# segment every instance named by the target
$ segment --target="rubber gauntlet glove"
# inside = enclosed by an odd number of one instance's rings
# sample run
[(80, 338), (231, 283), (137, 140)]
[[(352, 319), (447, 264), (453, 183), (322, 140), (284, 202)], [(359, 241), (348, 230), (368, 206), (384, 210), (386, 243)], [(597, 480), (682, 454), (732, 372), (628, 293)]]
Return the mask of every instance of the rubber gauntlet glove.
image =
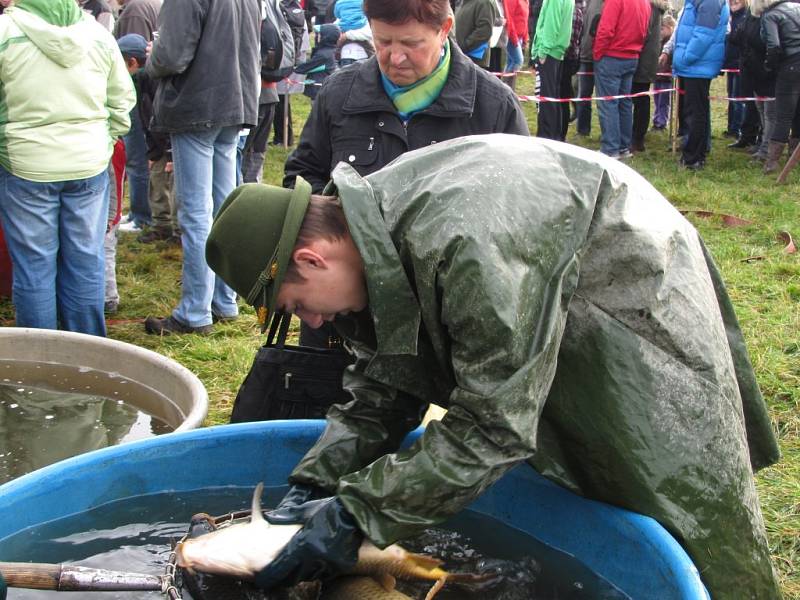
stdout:
[(255, 582), (260, 588), (269, 589), (278, 586), (292, 586), (302, 581), (323, 580), (350, 570), (355, 566), (358, 558), (358, 551), (364, 538), (354, 519), (337, 497), (311, 502), (319, 507), (302, 528), (289, 542), (273, 561), (255, 575)]
[(310, 516), (307, 504), (311, 501), (323, 498), (330, 498), (332, 495), (321, 488), (315, 486), (304, 484), (293, 484), (287, 493), (279, 503), (276, 508), (267, 512), (266, 517), (268, 521), (274, 524), (289, 524), (304, 523)]

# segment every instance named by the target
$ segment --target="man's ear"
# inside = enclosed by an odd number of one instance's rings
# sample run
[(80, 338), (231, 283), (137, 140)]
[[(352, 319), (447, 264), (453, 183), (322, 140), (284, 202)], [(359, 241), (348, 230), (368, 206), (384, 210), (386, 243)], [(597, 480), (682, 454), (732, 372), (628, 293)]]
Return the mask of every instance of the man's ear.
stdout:
[(327, 261), (323, 255), (310, 247), (297, 248), (293, 253), (292, 258), (296, 264), (301, 275), (315, 271), (327, 269), (328, 265)]

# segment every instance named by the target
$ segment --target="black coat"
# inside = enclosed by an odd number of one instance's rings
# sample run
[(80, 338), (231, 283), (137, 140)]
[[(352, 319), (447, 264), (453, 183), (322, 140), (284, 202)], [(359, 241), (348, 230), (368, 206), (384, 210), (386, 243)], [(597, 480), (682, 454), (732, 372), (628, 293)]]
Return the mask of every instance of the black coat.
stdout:
[(767, 67), (776, 68), (783, 62), (791, 60), (793, 62), (797, 60), (800, 55), (800, 4), (783, 0), (773, 5), (762, 13), (761, 26), (761, 36), (766, 45), (766, 57)]
[(174, 133), (199, 131), (228, 126), (254, 126), (258, 120), (258, 101), (260, 90), (260, 38), (261, 10), (259, 0), (172, 0), (164, 3), (158, 18), (159, 35), (146, 66), (147, 73), (159, 82), (154, 102), (154, 130)]
[(332, 168), (341, 161), (349, 162), (362, 176), (374, 172), (405, 152), (461, 136), (496, 132), (529, 135), (524, 113), (510, 88), (472, 63), (452, 42), (449, 77), (438, 98), (429, 107), (414, 115), (405, 126), (382, 86), (376, 56), (337, 71), (328, 78), (317, 96), (297, 147), (286, 161), (284, 186), (293, 187), (296, 175), (304, 177), (318, 194), (329, 181)]
[(764, 62), (766, 55), (766, 47), (761, 35), (761, 18), (753, 15), (749, 11), (741, 24), (731, 32), (728, 39), (729, 43), (734, 44), (739, 48), (740, 68), (745, 76), (752, 78), (755, 89), (759, 95), (773, 95), (775, 79), (774, 73), (767, 72), (764, 66)]

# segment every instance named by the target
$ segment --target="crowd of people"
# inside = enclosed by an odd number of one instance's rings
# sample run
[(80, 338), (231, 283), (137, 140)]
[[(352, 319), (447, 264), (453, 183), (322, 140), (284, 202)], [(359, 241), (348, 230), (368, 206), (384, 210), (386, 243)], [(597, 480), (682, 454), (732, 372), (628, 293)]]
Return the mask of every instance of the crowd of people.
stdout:
[[(273, 144), (292, 144), (290, 95), (301, 90), (315, 102), (298, 144), (287, 162), (284, 185), (291, 188), (295, 176), (302, 175), (320, 192), (337, 162), (346, 160), (364, 174), (376, 170), (403, 152), (461, 135), (498, 132), (529, 133), (514, 90), (526, 54), (542, 97), (624, 96), (598, 102), (601, 153), (622, 160), (644, 150), (647, 130), (667, 127), (673, 73), (682, 92), (677, 103), (683, 166), (701, 170), (710, 147), (709, 85), (724, 66), (729, 96), (759, 99), (729, 102), (726, 134), (736, 138), (728, 147), (749, 149), (767, 174), (777, 170), (787, 145), (791, 154), (800, 139), (800, 4), (779, 0), (689, 0), (676, 16), (667, 0), (451, 0), (442, 44), (428, 34), (436, 24), (424, 7), (402, 28), (368, 20), (362, 0), (270, 0), (243, 2), (225, 14), (213, 14), (196, 3), (174, 2), (162, 8), (162, 0), (64, 0), (46, 8), (36, 1), (1, 0), (4, 39), (19, 31), (31, 40), (24, 52), (46, 62), (70, 88), (90, 59), (67, 74), (60, 65), (75, 62), (38, 46), (26, 20), (39, 20), (70, 41), (87, 24), (99, 25), (93, 35), (104, 48), (115, 36), (119, 52), (108, 68), (125, 82), (76, 95), (59, 122), (54, 110), (16, 114), (12, 107), (24, 105), (10, 93), (6, 144), (0, 157), (4, 177), (22, 187), (48, 188), (54, 216), (67, 192), (52, 190), (54, 183), (78, 182), (84, 174), (99, 178), (90, 205), (106, 216), (104, 238), (85, 208), (76, 217), (84, 231), (79, 244), (67, 221), (41, 224), (51, 242), (39, 242), (8, 191), (0, 209), (15, 270), (14, 291), (18, 325), (66, 328), (103, 335), (103, 314), (115, 313), (119, 304), (115, 265), (118, 234), (137, 233), (139, 242), (172, 244), (183, 247), (181, 299), (171, 315), (146, 319), (148, 333), (207, 333), (215, 321), (237, 318), (235, 294), (211, 274), (202, 255), (209, 226), (225, 196), (240, 182), (259, 182), (271, 135)], [(579, 136), (591, 135), (592, 102), (540, 102), (537, 113), (537, 136), (564, 141), (572, 121)], [(3, 76), (2, 87), (31, 93), (47, 84), (31, 72), (8, 69)], [(59, 151), (75, 137), (92, 146), (90, 153), (63, 152), (44, 173), (41, 160), (29, 167), (24, 157)], [(21, 140), (26, 129), (39, 126), (43, 118), (54, 149), (35, 136)], [(70, 307), (79, 306), (92, 323), (73, 324)], [(402, 66), (385, 48), (405, 47)], [(123, 182), (127, 181), (128, 213), (121, 215)], [(395, 114), (375, 129), (372, 118), (386, 112)], [(19, 59), (6, 50), (0, 58), (5, 65)], [(100, 134), (104, 104), (110, 125)], [(338, 70), (344, 71), (323, 87), (324, 82)], [(94, 166), (72, 171), (87, 160)], [(67, 10), (73, 20), (60, 20)]]

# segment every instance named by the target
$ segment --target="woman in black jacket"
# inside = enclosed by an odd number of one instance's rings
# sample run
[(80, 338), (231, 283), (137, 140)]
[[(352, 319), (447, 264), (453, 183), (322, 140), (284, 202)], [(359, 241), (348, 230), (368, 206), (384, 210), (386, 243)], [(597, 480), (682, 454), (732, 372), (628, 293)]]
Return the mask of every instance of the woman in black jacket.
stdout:
[[(772, 98), (775, 94), (775, 72), (765, 69), (766, 47), (761, 36), (761, 16), (749, 11), (741, 25), (730, 34), (729, 42), (739, 47), (741, 76), (740, 93), (746, 97)], [(728, 147), (741, 148), (756, 144), (753, 155), (756, 160), (762, 162), (766, 160), (768, 143), (775, 125), (775, 102), (758, 100), (746, 106), (745, 118), (740, 139)], [(759, 132), (761, 136), (758, 143)]]
[[(776, 73), (775, 96), (775, 127), (769, 140), (764, 172), (769, 174), (779, 169), (778, 161), (789, 142), (791, 150), (798, 145), (800, 129), (800, 5), (786, 0), (757, 0), (753, 6), (754, 12), (759, 13), (763, 10), (761, 21), (761, 34), (766, 46), (766, 68)], [(790, 138), (790, 129), (794, 129), (794, 137)]]
[[(293, 188), (296, 176), (301, 176), (310, 183), (315, 193), (320, 193), (328, 182), (333, 167), (341, 161), (347, 162), (362, 176), (374, 172), (405, 152), (465, 135), (502, 132), (529, 135), (526, 119), (517, 99), (508, 86), (478, 67), (447, 39), (454, 20), (448, 0), (365, 0), (364, 10), (372, 29), (376, 51), (375, 56), (338, 70), (327, 79), (317, 95), (297, 147), (288, 158), (285, 167), (284, 186)], [(327, 346), (335, 343), (335, 333), (329, 326), (314, 330), (302, 326), (300, 339), (304, 345)], [(422, 41), (410, 48), (403, 40), (412, 38)]]

